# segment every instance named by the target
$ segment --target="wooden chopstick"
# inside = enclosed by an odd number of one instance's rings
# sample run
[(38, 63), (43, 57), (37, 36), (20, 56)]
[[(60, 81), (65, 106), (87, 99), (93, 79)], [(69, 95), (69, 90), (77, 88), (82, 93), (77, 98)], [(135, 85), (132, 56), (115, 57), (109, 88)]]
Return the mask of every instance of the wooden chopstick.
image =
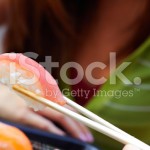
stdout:
[[(112, 138), (124, 144), (130, 144), (134, 145), (139, 148), (143, 150), (150, 150), (150, 149), (149, 145), (146, 144), (139, 140), (135, 138), (129, 138), (127, 135), (123, 134), (122, 134), (103, 125), (99, 123), (89, 119), (68, 109), (59, 105), (36, 94), (23, 88), (23, 87), (16, 85), (14, 85), (13, 88), (16, 91), (33, 99), (34, 100), (38, 101), (38, 102), (43, 104), (56, 110), (68, 116), (77, 120), (91, 128)], [(68, 104), (68, 101), (67, 102)]]
[(86, 109), (80, 105), (76, 103), (68, 98), (64, 96), (63, 96), (69, 106), (70, 106), (76, 110), (80, 113), (81, 113), (92, 120), (99, 123), (100, 124), (101, 124), (121, 134), (123, 134), (128, 138), (131, 140), (132, 140), (139, 143), (143, 142), (138, 139), (134, 137), (122, 130), (112, 124), (100, 117), (90, 111)]

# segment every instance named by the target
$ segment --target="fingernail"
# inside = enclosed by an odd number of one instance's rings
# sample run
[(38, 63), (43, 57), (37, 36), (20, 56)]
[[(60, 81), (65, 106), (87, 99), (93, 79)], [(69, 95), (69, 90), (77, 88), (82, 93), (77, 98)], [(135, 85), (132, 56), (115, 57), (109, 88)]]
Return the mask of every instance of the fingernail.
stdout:
[(67, 134), (64, 132), (60, 132), (60, 135), (65, 136)]
[(79, 138), (81, 138), (79, 139), (85, 142), (89, 141), (88, 140), (87, 138), (84, 134), (80, 134)]
[(60, 130), (57, 130), (53, 131), (50, 129), (49, 128), (49, 132), (52, 133), (62, 136), (65, 136), (66, 134), (66, 133)]
[(87, 134), (87, 137), (89, 142), (93, 142), (94, 140), (94, 138), (92, 134)]

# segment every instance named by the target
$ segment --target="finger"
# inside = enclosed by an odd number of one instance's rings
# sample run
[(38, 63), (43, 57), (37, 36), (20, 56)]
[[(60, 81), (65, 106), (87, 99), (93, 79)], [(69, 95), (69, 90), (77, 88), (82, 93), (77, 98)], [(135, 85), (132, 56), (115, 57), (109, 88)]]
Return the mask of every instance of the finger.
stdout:
[(23, 123), (24, 124), (32, 126), (40, 129), (54, 133), (60, 135), (65, 135), (65, 133), (54, 125), (52, 122), (46, 119), (38, 114), (35, 113), (29, 110), (27, 110), (24, 115), (23, 114), (19, 121)]
[(61, 124), (62, 127), (66, 130), (67, 130), (67, 131), (70, 135), (83, 141), (88, 142), (88, 139), (81, 128), (80, 127), (76, 122), (68, 117), (62, 116), (61, 115), (57, 121), (60, 125)]
[(84, 125), (80, 123), (76, 122), (77, 124), (77, 126), (79, 126), (87, 138), (88, 140), (88, 142), (92, 143), (94, 140), (94, 138), (92, 134), (88, 128), (89, 127), (87, 127)]
[[(87, 127), (81, 123), (76, 121), (74, 122), (76, 123), (78, 127), (80, 127), (83, 132), (87, 138), (88, 140), (88, 142), (93, 142), (94, 140), (93, 136), (88, 128), (89, 127)], [(77, 113), (79, 112), (70, 106), (68, 105), (63, 106), (66, 107), (66, 108), (71, 110)]]
[(76, 138), (80, 139), (80, 140), (88, 142), (89, 140), (85, 133), (87, 133), (87, 132), (89, 133), (86, 128), (85, 127), (83, 131), (83, 125), (81, 128), (81, 125), (72, 119), (62, 114), (57, 111), (50, 108), (46, 108), (43, 110), (38, 112), (41, 114), (58, 123), (71, 135)]
[(132, 145), (127, 145), (122, 149), (125, 150), (140, 150), (140, 149)]

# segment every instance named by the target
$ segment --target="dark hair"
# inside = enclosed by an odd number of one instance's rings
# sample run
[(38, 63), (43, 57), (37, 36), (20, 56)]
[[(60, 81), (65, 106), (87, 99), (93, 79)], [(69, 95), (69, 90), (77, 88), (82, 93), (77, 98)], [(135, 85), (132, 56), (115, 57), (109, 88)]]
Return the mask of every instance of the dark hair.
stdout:
[[(99, 0), (57, 0), (10, 0), (9, 18), (8, 21), (9, 23), (8, 30), (5, 42), (5, 48), (7, 52), (15, 51), (21, 53), (29, 51), (38, 53), (40, 55), (39, 60), (41, 62), (45, 55), (49, 55), (53, 57), (53, 61), (63, 62), (69, 58), (69, 54), (74, 53), (75, 47), (82, 39), (82, 32), (83, 27), (85, 28), (86, 23), (90, 24), (91, 20), (90, 20), (93, 16), (95, 12), (97, 4)], [(143, 34), (140, 39), (141, 40), (147, 36), (149, 31), (149, 21), (147, 24), (147, 15), (143, 20), (145, 31)], [(149, 10), (145, 14), (149, 14)], [(146, 22), (148, 27), (145, 26)]]
[(48, 55), (53, 56), (53, 61), (64, 62), (68, 56), (69, 52), (67, 51), (73, 50), (72, 46), (75, 45), (78, 36), (76, 36), (77, 32), (79, 33), (79, 24), (82, 24), (84, 15), (86, 11), (89, 6), (90, 0), (82, 0), (82, 2), (78, 0), (70, 0), (72, 1), (64, 0), (9, 0), (9, 9), (8, 30), (6, 35), (5, 44), (5, 48), (6, 52), (16, 52), (20, 53), (27, 52), (37, 52), (40, 56), (38, 61), (43, 61), (44, 56)]

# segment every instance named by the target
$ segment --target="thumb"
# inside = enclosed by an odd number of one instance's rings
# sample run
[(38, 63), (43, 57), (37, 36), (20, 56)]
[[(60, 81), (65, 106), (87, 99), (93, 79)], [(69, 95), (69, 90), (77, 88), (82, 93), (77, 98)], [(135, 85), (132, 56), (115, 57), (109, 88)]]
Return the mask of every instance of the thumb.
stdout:
[(132, 145), (127, 145), (122, 149), (125, 150), (140, 150), (140, 149)]

